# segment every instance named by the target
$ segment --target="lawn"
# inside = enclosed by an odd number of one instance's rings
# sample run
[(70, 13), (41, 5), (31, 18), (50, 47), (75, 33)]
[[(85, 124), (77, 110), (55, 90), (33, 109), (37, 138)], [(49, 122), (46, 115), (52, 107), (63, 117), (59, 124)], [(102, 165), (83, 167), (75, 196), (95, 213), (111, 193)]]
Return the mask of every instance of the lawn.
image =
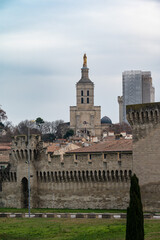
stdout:
[[(124, 210), (117, 209), (119, 210), (111, 209), (107, 210), (109, 209), (60, 209), (46, 208), (42, 209), (44, 208), (34, 208), (36, 209), (31, 209), (31, 213), (126, 213), (126, 212), (125, 208)], [(0, 212), (18, 213), (27, 213), (28, 211), (28, 209), (24, 209), (10, 208), (0, 208)]]
[[(58, 219), (38, 218), (34, 219), (18, 218), (0, 218), (0, 240), (31, 240), (35, 239), (40, 240), (53, 240), (51, 239), (58, 240), (120, 240), (125, 239), (125, 220), (103, 219)], [(145, 240), (160, 240), (160, 220), (145, 220)]]

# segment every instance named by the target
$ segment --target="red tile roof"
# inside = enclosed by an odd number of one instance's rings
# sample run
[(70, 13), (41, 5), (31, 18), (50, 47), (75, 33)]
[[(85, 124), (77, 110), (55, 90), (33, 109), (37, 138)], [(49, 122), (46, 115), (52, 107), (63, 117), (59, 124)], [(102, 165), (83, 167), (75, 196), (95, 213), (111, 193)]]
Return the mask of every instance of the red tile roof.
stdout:
[(47, 147), (47, 152), (53, 152), (60, 149), (60, 144), (58, 143), (53, 143), (53, 144)]
[(87, 147), (85, 147), (74, 150), (67, 152), (68, 153), (89, 153), (94, 152), (92, 153), (103, 152), (109, 152), (128, 151), (132, 151), (132, 140), (128, 139), (121, 139), (117, 140), (113, 140), (97, 143), (91, 146)]
[(9, 154), (11, 147), (11, 143), (0, 143), (0, 164), (7, 163), (9, 162)]
[(0, 151), (6, 151), (11, 149), (11, 143), (0, 143)]

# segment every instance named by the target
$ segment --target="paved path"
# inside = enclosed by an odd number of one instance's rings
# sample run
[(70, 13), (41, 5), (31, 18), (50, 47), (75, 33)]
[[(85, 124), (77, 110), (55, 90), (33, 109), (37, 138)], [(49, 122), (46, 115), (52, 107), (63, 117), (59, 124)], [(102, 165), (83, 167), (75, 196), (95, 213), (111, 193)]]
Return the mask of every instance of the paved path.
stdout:
[[(31, 213), (30, 216), (32, 218), (72, 218), (70, 219), (79, 218), (86, 218), (91, 219), (95, 218), (104, 219), (126, 219), (126, 213)], [(29, 218), (29, 214), (27, 213), (0, 213), (0, 219), (1, 217), (14, 218)], [(144, 218), (147, 219), (160, 219), (160, 214), (155, 214), (147, 213), (149, 214), (144, 214)]]

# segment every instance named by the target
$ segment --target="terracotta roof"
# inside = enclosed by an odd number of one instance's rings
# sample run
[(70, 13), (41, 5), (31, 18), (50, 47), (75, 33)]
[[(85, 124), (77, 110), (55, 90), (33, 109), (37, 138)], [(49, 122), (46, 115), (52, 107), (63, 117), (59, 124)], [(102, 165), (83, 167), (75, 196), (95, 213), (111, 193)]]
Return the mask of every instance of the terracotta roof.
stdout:
[(122, 139), (118, 140), (108, 141), (98, 143), (88, 147), (86, 147), (80, 148), (66, 153), (88, 153), (95, 152), (93, 153), (100, 152), (109, 152), (128, 151), (132, 151), (132, 140), (130, 139)]
[(9, 163), (9, 154), (8, 157), (0, 156), (0, 164), (4, 164)]
[(4, 151), (12, 149), (11, 148), (11, 143), (0, 143), (0, 151)]
[(47, 147), (47, 152), (52, 152), (56, 151), (60, 149), (60, 144), (58, 143), (51, 143), (53, 144)]

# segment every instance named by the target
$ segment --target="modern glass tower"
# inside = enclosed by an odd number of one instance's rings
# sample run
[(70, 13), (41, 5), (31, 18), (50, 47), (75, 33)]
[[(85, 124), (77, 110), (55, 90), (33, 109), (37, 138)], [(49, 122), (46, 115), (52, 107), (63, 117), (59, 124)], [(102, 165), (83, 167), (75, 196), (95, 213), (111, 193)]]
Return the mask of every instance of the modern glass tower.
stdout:
[(131, 70), (133, 71), (124, 71), (122, 74), (122, 86), (123, 96), (118, 98), (119, 105), (119, 109), (120, 113), (119, 112), (120, 120), (119, 118), (120, 123), (125, 122), (127, 122), (126, 117), (126, 107), (127, 105), (136, 104), (147, 103), (154, 102), (155, 100), (155, 90), (153, 86), (152, 85), (152, 81), (151, 72), (149, 71), (143, 71), (137, 70), (139, 71), (135, 71)]

